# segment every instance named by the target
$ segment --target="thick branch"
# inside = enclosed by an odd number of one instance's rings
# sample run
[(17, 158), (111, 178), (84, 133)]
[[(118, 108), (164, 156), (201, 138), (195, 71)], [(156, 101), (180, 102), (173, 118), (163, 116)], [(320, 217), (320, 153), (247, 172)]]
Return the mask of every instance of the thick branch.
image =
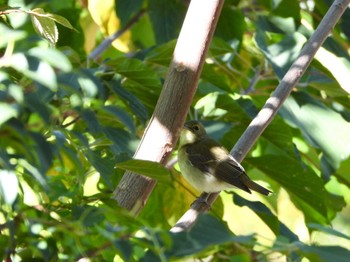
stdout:
[[(205, 56), (209, 47), (224, 0), (192, 0), (189, 7), (174, 53), (168, 74), (154, 112), (135, 155), (134, 158), (154, 161), (165, 164), (177, 141), (180, 129), (184, 123), (190, 106), (197, 87), (198, 80), (204, 63)], [(130, 172), (126, 172), (116, 190), (114, 198), (118, 201), (119, 205), (126, 208), (136, 215), (141, 211), (145, 204), (156, 183), (154, 180)]]
[[(231, 152), (237, 161), (241, 162), (265, 129), (275, 116), (282, 105), (302, 76), (311, 62), (317, 51), (331, 32), (350, 2), (350, 0), (335, 0), (325, 16), (324, 17), (318, 27), (305, 45), (300, 54), (285, 75), (276, 89), (255, 118), (252, 121), (246, 130), (235, 145)], [(192, 226), (200, 213), (208, 210), (208, 205), (197, 200), (192, 206), (190, 210), (188, 210), (172, 229), (171, 231), (176, 232), (182, 231)], [(211, 194), (207, 202), (210, 206), (218, 196), (218, 192), (214, 194)]]

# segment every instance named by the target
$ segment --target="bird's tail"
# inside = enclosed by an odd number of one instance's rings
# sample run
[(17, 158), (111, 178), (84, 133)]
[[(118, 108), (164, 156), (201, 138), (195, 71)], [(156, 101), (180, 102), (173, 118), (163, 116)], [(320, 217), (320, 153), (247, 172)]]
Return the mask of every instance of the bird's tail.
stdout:
[(267, 196), (268, 195), (273, 192), (271, 192), (271, 191), (263, 187), (251, 180), (247, 177), (247, 179), (244, 179), (244, 184), (250, 189), (257, 192)]

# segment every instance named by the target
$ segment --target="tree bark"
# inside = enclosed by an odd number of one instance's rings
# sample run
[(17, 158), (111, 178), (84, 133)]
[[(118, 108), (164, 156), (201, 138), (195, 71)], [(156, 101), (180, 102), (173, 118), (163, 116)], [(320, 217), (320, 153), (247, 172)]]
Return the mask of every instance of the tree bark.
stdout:
[[(165, 165), (178, 139), (180, 130), (184, 123), (197, 87), (198, 81), (205, 59), (222, 7), (224, 0), (192, 0), (189, 6), (175, 49), (170, 67), (161, 93), (153, 114), (135, 154), (133, 158), (159, 162)], [(131, 172), (126, 172), (114, 193), (114, 199), (116, 199), (120, 206), (130, 210), (132, 214), (137, 215), (144, 207), (157, 181), (150, 178), (141, 176)]]
[[(311, 62), (316, 53), (333, 29), (336, 24), (350, 3), (350, 0), (335, 0), (317, 28), (303, 48), (298, 57), (287, 72), (277, 87), (258, 114), (252, 121), (233, 148), (230, 153), (239, 162), (241, 162), (277, 113), (279, 109), (291, 92), (294, 86), (297, 84)], [(209, 196), (207, 203), (203, 203), (203, 201), (196, 201), (191, 207), (180, 219), (171, 230), (173, 232), (179, 232), (190, 228), (195, 222), (199, 214), (208, 211), (211, 205), (216, 199), (220, 193), (214, 193)]]

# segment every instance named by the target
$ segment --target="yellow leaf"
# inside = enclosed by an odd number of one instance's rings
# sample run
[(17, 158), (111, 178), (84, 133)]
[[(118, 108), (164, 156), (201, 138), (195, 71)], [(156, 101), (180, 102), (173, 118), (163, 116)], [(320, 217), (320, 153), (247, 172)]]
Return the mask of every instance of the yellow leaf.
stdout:
[[(117, 32), (120, 28), (120, 21), (116, 15), (115, 8), (115, 0), (106, 0), (102, 3), (98, 0), (89, 0), (88, 4), (88, 8), (92, 18), (99, 27), (104, 36), (109, 36)], [(131, 35), (129, 31), (126, 31), (122, 36), (115, 40), (112, 44), (115, 48), (122, 52), (129, 52), (131, 48), (131, 43), (130, 39)]]

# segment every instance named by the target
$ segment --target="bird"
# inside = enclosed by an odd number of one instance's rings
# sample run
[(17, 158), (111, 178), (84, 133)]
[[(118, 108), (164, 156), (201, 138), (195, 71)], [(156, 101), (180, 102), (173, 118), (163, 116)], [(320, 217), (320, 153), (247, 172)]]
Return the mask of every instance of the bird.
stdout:
[(249, 178), (244, 169), (224, 147), (216, 141), (208, 136), (204, 127), (198, 120), (192, 120), (185, 123), (180, 133), (180, 139), (178, 153), (178, 163), (182, 174), (187, 181), (196, 189), (201, 192), (208, 194), (225, 190), (231, 189), (235, 187), (249, 193), (253, 190), (267, 196), (272, 192), (256, 183)]

